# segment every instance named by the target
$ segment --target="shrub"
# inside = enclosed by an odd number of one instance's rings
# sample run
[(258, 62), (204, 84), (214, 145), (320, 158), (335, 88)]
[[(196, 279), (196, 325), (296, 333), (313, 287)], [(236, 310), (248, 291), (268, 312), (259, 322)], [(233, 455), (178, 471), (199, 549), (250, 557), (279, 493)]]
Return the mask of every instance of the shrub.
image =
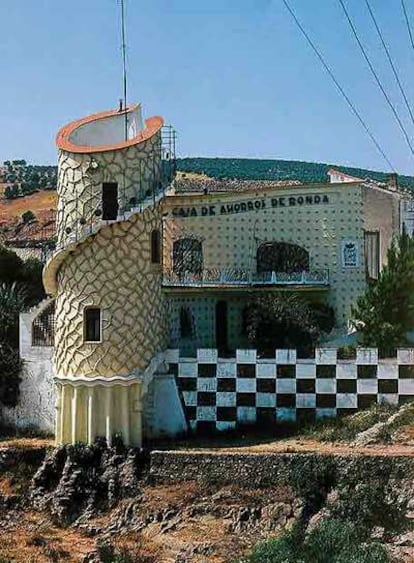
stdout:
[(16, 406), (18, 400), (18, 396), (20, 379), (20, 374), (22, 363), (18, 351), (9, 345), (4, 343), (0, 343), (0, 402), (4, 405), (10, 407)]
[(391, 561), (385, 549), (380, 545), (367, 539), (366, 535), (358, 529), (355, 524), (334, 519), (326, 519), (307, 536), (303, 544), (299, 544), (294, 530), (288, 532), (278, 538), (265, 541), (256, 545), (251, 554), (247, 559), (247, 563), (387, 563)]
[(315, 302), (309, 304), (311, 316), (313, 319), (317, 327), (324, 333), (330, 333), (334, 327), (335, 323), (335, 316), (334, 309), (329, 305), (325, 303), (319, 302)]
[(299, 563), (304, 560), (299, 557), (299, 553), (300, 548), (296, 540), (295, 532), (290, 531), (277, 538), (273, 538), (257, 544), (250, 555), (247, 560), (250, 563), (274, 563), (278, 562), (283, 563)]
[(23, 287), (15, 283), (10, 284), (4, 283), (0, 283), (0, 342), (14, 347), (18, 347), (19, 329), (19, 313), (26, 307), (27, 293)]
[(387, 471), (383, 470), (381, 475), (373, 476), (369, 483), (360, 483), (356, 475), (353, 480), (351, 476), (348, 485), (340, 489), (338, 502), (332, 509), (333, 516), (353, 522), (359, 529), (367, 534), (375, 527), (380, 527), (385, 529), (387, 533), (401, 532), (407, 528), (409, 523), (406, 517), (407, 503), (399, 498), (398, 493), (389, 485)]
[(36, 220), (36, 215), (30, 210), (28, 210), (24, 212), (21, 217), (24, 224), (26, 224), (35, 220)]
[(307, 563), (386, 563), (390, 561), (389, 557), (383, 547), (373, 542), (363, 543), (368, 540), (365, 530), (361, 530), (358, 525), (351, 522), (332, 519), (326, 519), (308, 535), (303, 548), (303, 560)]
[(3, 282), (11, 283), (17, 281), (21, 279), (23, 268), (23, 261), (18, 257), (16, 253), (0, 245), (0, 283)]
[(249, 343), (263, 354), (273, 354), (276, 348), (296, 348), (302, 351), (307, 351), (314, 346), (321, 332), (312, 315), (310, 305), (294, 294), (277, 293), (270, 295), (260, 296), (250, 303), (246, 313), (247, 321), (246, 326)]

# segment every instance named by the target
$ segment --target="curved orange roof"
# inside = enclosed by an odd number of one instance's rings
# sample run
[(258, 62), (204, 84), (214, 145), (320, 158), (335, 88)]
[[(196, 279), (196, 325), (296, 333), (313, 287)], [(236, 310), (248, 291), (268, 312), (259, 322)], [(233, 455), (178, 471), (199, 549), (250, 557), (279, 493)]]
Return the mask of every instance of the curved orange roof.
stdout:
[(138, 106), (138, 103), (127, 107), (125, 111), (112, 110), (101, 112), (76, 120), (62, 127), (59, 131), (56, 138), (56, 143), (59, 149), (74, 153), (96, 153), (126, 148), (144, 142), (150, 138), (160, 130), (164, 123), (163, 118), (159, 116), (154, 116), (145, 120), (145, 129), (139, 132), (137, 136), (131, 139), (110, 145), (81, 145), (73, 143), (69, 140), (72, 133), (79, 127), (94, 121), (116, 116), (121, 114), (133, 112)]

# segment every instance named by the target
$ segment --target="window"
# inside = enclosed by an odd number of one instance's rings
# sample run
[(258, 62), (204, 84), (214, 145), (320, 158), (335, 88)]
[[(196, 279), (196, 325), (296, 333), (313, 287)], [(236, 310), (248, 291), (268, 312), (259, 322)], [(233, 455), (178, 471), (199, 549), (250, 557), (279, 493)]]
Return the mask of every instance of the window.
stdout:
[(116, 220), (118, 215), (118, 183), (102, 183), (102, 220)]
[(272, 271), (290, 273), (305, 271), (309, 271), (309, 254), (305, 249), (297, 245), (283, 242), (267, 242), (260, 245), (257, 251), (257, 272), (260, 273)]
[(160, 264), (161, 260), (161, 252), (160, 235), (160, 231), (158, 230), (153, 230), (151, 234), (151, 262), (154, 264)]
[(101, 308), (96, 308), (91, 307), (84, 310), (84, 338), (85, 342), (101, 342)]
[(365, 265), (366, 265), (366, 275), (368, 280), (377, 280), (379, 276), (380, 266), (380, 233), (377, 231), (370, 232), (366, 231), (364, 235)]
[(184, 275), (185, 273), (202, 274), (203, 262), (202, 243), (196, 239), (188, 238), (185, 238), (174, 241), (173, 246), (173, 271), (180, 276)]

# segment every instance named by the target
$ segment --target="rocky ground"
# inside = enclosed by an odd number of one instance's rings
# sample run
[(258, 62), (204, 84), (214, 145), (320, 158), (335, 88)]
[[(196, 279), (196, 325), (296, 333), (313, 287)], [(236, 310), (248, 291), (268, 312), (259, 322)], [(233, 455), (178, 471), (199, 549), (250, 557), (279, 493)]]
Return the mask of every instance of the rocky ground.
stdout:
[[(46, 440), (15, 440), (4, 442), (0, 450), (0, 562), (42, 562), (59, 561), (93, 563), (128, 562), (162, 563), (241, 562), (257, 542), (277, 536), (300, 521), (307, 533), (329, 516), (358, 511), (373, 519), (372, 536), (386, 547), (393, 561), (414, 562), (414, 537), (411, 525), (414, 521), (414, 480), (411, 475), (398, 481), (372, 479), (370, 483), (343, 483), (317, 478), (311, 486), (315, 473), (313, 469), (290, 484), (252, 488), (237, 483), (222, 485), (213, 482), (192, 480), (171, 484), (155, 484), (148, 475), (148, 453), (128, 450), (119, 445), (109, 450), (98, 444), (91, 448), (73, 447), (53, 449)], [(369, 455), (385, 454), (411, 457), (414, 453), (412, 407), (406, 407), (396, 412), (366, 412), (343, 424), (327, 426), (284, 440), (243, 438), (200, 442), (197, 450), (236, 452), (317, 452), (316, 459), (326, 454)], [(403, 516), (404, 524), (401, 529), (389, 530), (383, 516), (394, 521), (397, 507)], [(189, 444), (181, 443), (180, 448), (189, 448)], [(335, 433), (335, 442), (329, 441)]]

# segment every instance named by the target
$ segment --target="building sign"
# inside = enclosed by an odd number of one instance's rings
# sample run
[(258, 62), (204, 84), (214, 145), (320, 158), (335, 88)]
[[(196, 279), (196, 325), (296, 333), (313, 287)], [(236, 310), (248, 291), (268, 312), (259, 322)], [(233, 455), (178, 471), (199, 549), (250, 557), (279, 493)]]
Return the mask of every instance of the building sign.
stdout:
[(359, 267), (359, 253), (358, 242), (349, 240), (344, 240), (341, 244), (341, 252), (342, 268), (355, 268)]
[(273, 208), (280, 208), (298, 206), (329, 204), (329, 195), (313, 194), (311, 195), (282, 196), (265, 199), (266, 198), (255, 199), (239, 202), (233, 202), (208, 205), (200, 207), (175, 207), (172, 211), (172, 216), (180, 218), (206, 216), (227, 215)]

